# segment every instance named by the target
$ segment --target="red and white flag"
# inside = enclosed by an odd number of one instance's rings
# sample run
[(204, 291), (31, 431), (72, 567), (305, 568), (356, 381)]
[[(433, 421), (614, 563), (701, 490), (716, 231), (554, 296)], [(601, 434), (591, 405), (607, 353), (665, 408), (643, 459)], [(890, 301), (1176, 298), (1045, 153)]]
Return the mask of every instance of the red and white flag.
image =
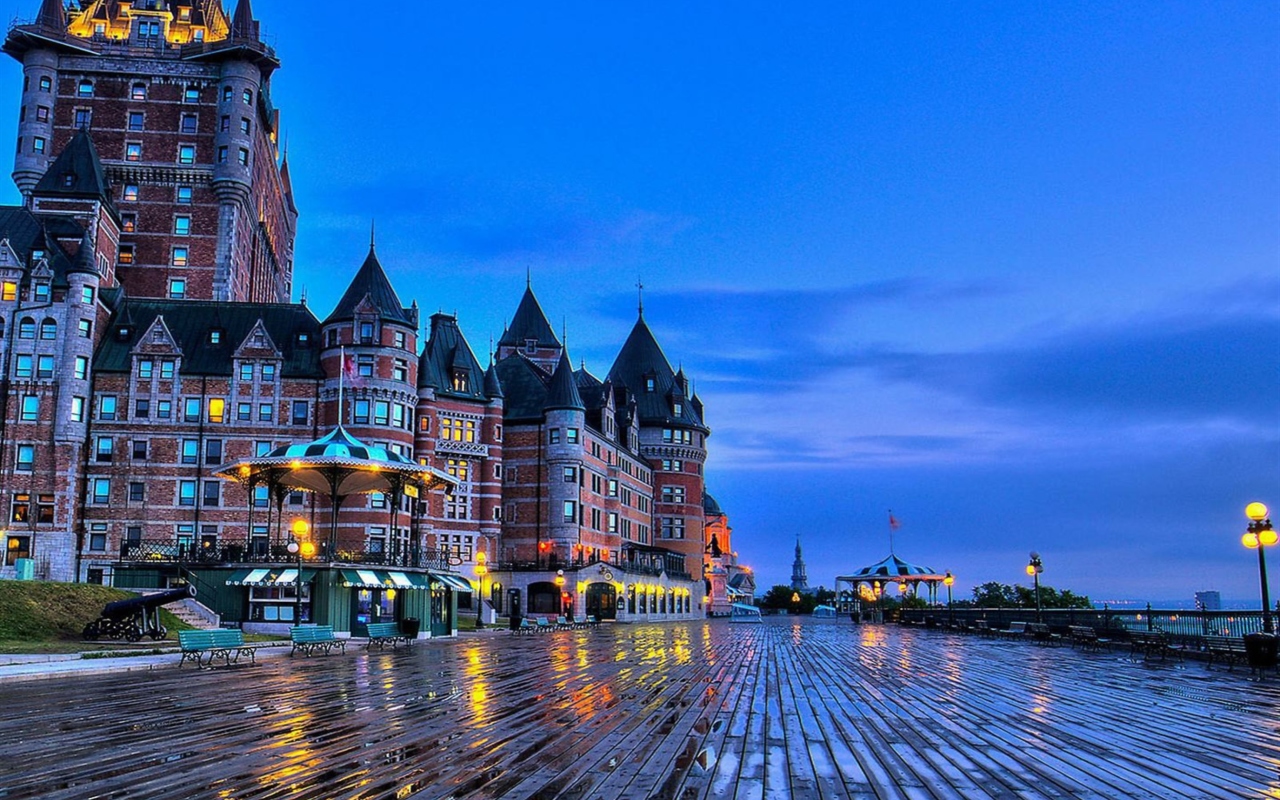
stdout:
[(359, 386), (363, 384), (362, 378), (359, 374), (358, 367), (355, 356), (351, 355), (345, 353), (345, 348), (342, 349), (342, 369), (345, 382), (350, 386)]
[(889, 515), (889, 527), (893, 530), (898, 530), (900, 527), (900, 523), (890, 510)]

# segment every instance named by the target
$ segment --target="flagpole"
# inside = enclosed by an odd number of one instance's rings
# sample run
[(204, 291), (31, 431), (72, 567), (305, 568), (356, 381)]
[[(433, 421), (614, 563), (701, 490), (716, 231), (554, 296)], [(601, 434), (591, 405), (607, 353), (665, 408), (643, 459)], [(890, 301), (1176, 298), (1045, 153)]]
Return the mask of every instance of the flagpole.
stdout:
[(340, 346), (339, 391), (337, 417), (338, 415), (337, 426), (341, 430), (343, 421), (343, 405), (344, 379), (346, 366), (345, 355), (345, 346)]

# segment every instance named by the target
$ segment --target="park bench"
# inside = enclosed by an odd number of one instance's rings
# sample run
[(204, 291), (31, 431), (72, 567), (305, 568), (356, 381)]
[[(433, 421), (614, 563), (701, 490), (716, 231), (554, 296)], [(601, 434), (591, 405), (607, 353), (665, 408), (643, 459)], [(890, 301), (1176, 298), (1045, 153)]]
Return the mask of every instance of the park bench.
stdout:
[(1141, 652), (1145, 660), (1149, 660), (1154, 656), (1159, 656), (1161, 660), (1165, 660), (1169, 655), (1180, 656), (1182, 652), (1177, 648), (1173, 647), (1164, 631), (1129, 631), (1129, 638), (1131, 649), (1131, 658)]
[(536, 617), (535, 620), (536, 630), (541, 633), (544, 632), (554, 631), (557, 627), (551, 623), (549, 619), (545, 617)]
[(980, 635), (987, 636), (991, 635), (993, 631), (989, 626), (987, 621), (984, 619), (979, 619), (972, 622), (967, 630)]
[(518, 627), (512, 629), (512, 634), (521, 635), (536, 633), (537, 628), (536, 624), (526, 617), (521, 619)]
[(1006, 630), (1002, 632), (1002, 635), (1008, 638), (1022, 638), (1026, 636), (1028, 623), (1020, 621), (1016, 622), (1011, 622)]
[(1215, 636), (1206, 636), (1203, 640), (1205, 652), (1208, 656), (1208, 665), (1211, 666), (1217, 660), (1225, 661), (1229, 667), (1229, 671), (1233, 671), (1235, 663), (1246, 659), (1246, 651), (1243, 637)]
[(1025, 629), (1025, 635), (1029, 638), (1038, 643), (1052, 645), (1058, 644), (1061, 640), (1060, 636), (1052, 632), (1047, 624), (1041, 623), (1027, 623)]
[(251, 663), (256, 663), (256, 646), (245, 645), (241, 630), (212, 629), (214, 630), (179, 630), (179, 641), (182, 655), (179, 666), (191, 659), (200, 668), (212, 667), (215, 660), (221, 658), (227, 666), (237, 662), (241, 654), (247, 654)]
[(367, 648), (374, 646), (384, 647), (388, 644), (395, 648), (401, 643), (408, 645), (412, 644), (413, 639), (402, 632), (397, 622), (386, 622), (384, 623), (371, 623), (367, 624), (368, 639)]
[(290, 631), (292, 646), (290, 653), (291, 656), (300, 650), (307, 658), (318, 651), (322, 651), (328, 655), (335, 647), (345, 653), (345, 640), (336, 638), (333, 631), (332, 626), (312, 625), (291, 626)]
[(1087, 650), (1101, 650), (1101, 643), (1094, 628), (1090, 626), (1069, 626), (1068, 631), (1072, 645)]
[(566, 616), (558, 616), (555, 624), (557, 629), (566, 630), (577, 629), (581, 623), (569, 620)]
[(592, 615), (588, 615), (585, 619), (585, 623), (586, 627), (591, 628), (597, 627), (600, 623), (600, 620), (596, 616)]

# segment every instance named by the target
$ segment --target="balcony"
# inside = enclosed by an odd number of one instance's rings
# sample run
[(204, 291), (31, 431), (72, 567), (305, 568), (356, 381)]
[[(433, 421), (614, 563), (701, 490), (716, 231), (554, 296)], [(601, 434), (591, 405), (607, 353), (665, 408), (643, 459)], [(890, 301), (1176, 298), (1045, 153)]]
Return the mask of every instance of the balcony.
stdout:
[(122, 545), (119, 563), (125, 564), (229, 566), (251, 564), (277, 564), (298, 562), (321, 564), (338, 563), (448, 571), (461, 562), (449, 550), (410, 547), (400, 552), (338, 549), (331, 556), (322, 549), (308, 559), (289, 553), (286, 543), (259, 538), (251, 540), (223, 539), (178, 544), (172, 540), (146, 540)]

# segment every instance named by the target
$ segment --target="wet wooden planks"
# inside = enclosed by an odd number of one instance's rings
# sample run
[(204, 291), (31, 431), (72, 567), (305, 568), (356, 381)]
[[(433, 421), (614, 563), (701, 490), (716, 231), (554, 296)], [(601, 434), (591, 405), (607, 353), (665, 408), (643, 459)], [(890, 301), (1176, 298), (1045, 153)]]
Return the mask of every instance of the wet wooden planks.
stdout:
[(1280, 736), (1275, 729), (1280, 682), (1206, 671), (1200, 664), (1141, 664), (1114, 653), (1086, 653), (942, 633), (774, 618), (759, 626), (704, 623), (616, 626), (527, 638), (495, 633), (389, 653), (359, 653), (322, 659), (272, 659), (252, 668), (111, 675), (0, 687), (0, 729), (7, 758), (0, 762), (0, 798), (170, 797), (247, 799), (500, 798), (647, 800), (814, 798), (1244, 798), (1280, 791)]

